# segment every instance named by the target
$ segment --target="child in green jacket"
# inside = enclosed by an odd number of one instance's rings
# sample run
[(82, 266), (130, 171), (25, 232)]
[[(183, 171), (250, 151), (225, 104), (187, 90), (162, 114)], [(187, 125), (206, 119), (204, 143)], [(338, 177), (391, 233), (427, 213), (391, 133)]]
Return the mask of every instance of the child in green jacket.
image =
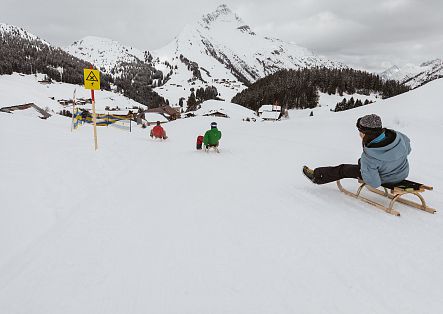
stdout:
[(204, 136), (203, 142), (206, 148), (207, 149), (211, 147), (218, 147), (219, 143), (219, 139), (220, 140), (222, 135), (220, 131), (218, 130), (216, 122), (212, 122), (211, 125), (211, 129), (206, 132)]

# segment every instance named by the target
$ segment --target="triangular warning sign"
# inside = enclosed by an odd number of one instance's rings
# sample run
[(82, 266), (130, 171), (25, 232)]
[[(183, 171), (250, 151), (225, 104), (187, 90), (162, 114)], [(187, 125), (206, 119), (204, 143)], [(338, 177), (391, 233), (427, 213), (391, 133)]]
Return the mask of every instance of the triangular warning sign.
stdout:
[(86, 81), (93, 81), (97, 82), (98, 80), (94, 73), (93, 72), (92, 70), (88, 75), (86, 79)]

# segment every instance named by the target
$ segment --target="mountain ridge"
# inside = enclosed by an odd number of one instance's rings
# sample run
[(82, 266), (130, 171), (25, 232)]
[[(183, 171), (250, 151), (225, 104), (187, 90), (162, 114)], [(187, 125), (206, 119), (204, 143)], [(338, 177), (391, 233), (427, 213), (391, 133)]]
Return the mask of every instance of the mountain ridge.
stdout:
[(21, 27), (20, 27), (6, 23), (0, 23), (0, 33), (4, 34), (8, 34), (12, 35), (26, 39), (30, 41), (37, 41), (48, 46), (52, 46), (50, 43), (45, 40), (44, 40), (28, 31)]
[(411, 64), (407, 64), (401, 67), (395, 65), (379, 74), (385, 80), (391, 79), (396, 80), (403, 84), (407, 85), (412, 88), (416, 88), (421, 86), (433, 80), (443, 77), (443, 58), (436, 58), (431, 60), (423, 62), (419, 65)]

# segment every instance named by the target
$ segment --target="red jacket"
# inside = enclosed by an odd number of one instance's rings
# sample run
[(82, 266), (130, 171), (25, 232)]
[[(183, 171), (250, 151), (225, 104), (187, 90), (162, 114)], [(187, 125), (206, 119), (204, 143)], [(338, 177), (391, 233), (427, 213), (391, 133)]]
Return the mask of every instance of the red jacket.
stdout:
[(163, 138), (164, 136), (164, 130), (160, 125), (159, 127), (158, 125), (154, 127), (151, 132), (152, 136), (159, 138)]
[(197, 137), (197, 144), (201, 145), (203, 142), (204, 137), (200, 135), (200, 136)]

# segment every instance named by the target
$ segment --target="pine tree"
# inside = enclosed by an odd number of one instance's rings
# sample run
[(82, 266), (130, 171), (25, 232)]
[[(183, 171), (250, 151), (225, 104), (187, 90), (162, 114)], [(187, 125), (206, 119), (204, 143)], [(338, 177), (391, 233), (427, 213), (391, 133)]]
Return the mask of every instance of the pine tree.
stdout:
[(191, 93), (187, 101), (187, 112), (191, 111), (195, 111), (197, 108), (197, 103), (196, 98), (194, 92), (191, 92)]

